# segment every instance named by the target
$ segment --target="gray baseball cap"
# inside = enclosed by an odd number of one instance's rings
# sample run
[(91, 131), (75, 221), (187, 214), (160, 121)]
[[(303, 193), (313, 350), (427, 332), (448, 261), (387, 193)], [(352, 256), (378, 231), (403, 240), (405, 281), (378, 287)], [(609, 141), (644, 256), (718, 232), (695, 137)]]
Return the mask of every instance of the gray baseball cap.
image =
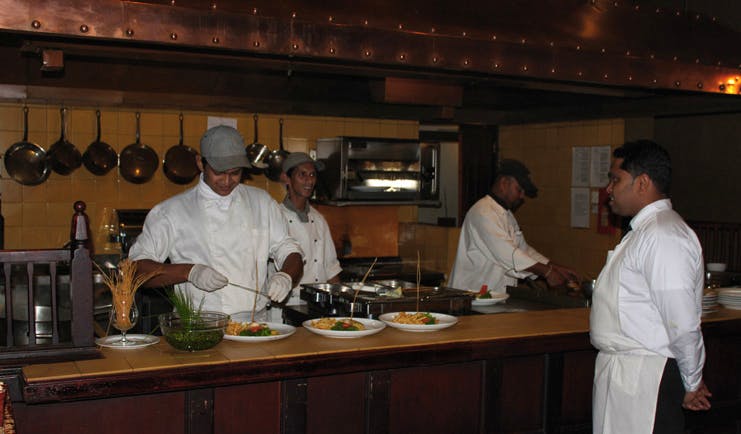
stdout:
[(200, 143), (201, 155), (215, 171), (220, 172), (239, 167), (250, 168), (251, 166), (247, 158), (245, 146), (243, 138), (239, 132), (231, 126), (220, 125), (211, 128), (206, 131), (201, 139)]
[(310, 162), (314, 164), (317, 171), (321, 171), (324, 170), (325, 166), (323, 162), (312, 159), (309, 155), (303, 152), (293, 152), (287, 156), (283, 163), (282, 170), (286, 173), (291, 169), (301, 164), (305, 163)]

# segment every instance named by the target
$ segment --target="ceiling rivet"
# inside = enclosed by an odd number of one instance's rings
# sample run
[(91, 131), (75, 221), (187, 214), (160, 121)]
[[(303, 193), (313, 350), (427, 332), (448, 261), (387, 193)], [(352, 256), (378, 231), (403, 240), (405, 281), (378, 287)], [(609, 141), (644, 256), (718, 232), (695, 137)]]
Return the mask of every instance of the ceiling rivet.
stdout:
[(725, 92), (726, 88), (725, 84), (721, 84), (719, 85), (719, 89), (721, 92)]
[(33, 20), (31, 24), (31, 26), (35, 29), (39, 29), (41, 26), (41, 22), (38, 20)]
[(126, 29), (125, 33), (128, 37), (132, 37), (134, 34), (134, 30), (130, 28)]
[(550, 41), (549, 44), (550, 47), (554, 47), (555, 45), (556, 44), (552, 41)]
[(432, 27), (430, 31), (431, 33), (435, 33), (436, 32), (436, 28), (434, 27)]
[(216, 10), (217, 7), (216, 2), (212, 2), (210, 6), (210, 7), (212, 10)]
[(170, 39), (173, 40), (177, 40), (178, 36), (175, 32), (171, 32), (173, 33), (170, 33)]
[(257, 47), (256, 48), (260, 46), (260, 42), (256, 40), (254, 41), (253, 42), (253, 47)]
[(329, 50), (330, 54), (334, 54), (336, 53), (336, 49), (334, 47), (330, 47)]
[(434, 63), (438, 63), (439, 62), (439, 58), (436, 56), (435, 55), (432, 59), (433, 64)]
[(399, 55), (399, 60), (401, 61), (405, 61), (406, 59), (406, 55), (402, 53), (402, 54)]
[(404, 29), (403, 28), (403, 23), (402, 25), (401, 23), (397, 25), (397, 28), (400, 30)]
[(468, 36), (467, 35), (467, 32), (465, 31), (464, 31), (460, 34), (464, 37)]
[(678, 56), (673, 56), (673, 61), (677, 61), (678, 60)]
[(291, 46), (293, 50), (297, 50), (299, 47), (297, 43), (293, 43)]
[(89, 27), (85, 24), (82, 24), (79, 29), (81, 33), (87, 33), (89, 31)]
[(220, 38), (216, 36), (215, 35), (212, 39), (212, 43), (215, 44), (219, 44), (220, 42)]
[(698, 89), (702, 89), (703, 88), (703, 84), (702, 82), (698, 82), (696, 86), (697, 86)]
[(334, 18), (333, 16), (330, 16), (329, 15), (328, 20), (330, 23), (334, 22)]
[(370, 57), (371, 56), (371, 52), (370, 50), (366, 50), (365, 49), (364, 54), (366, 57)]
[(258, 9), (256, 7), (252, 9), (252, 14), (255, 15), (258, 13)]
[(627, 79), (629, 80), (627, 81), (632, 81), (633, 79), (632, 75), (628, 75)]
[(496, 35), (492, 35), (491, 39), (494, 40), (498, 39), (497, 38), (497, 36)]
[(526, 72), (527, 72), (529, 68), (528, 67), (527, 65), (523, 65), (522, 68), (523, 71)]
[(292, 12), (291, 13), (291, 18), (294, 19), (295, 19), (297, 15), (295, 11), (294, 11)]

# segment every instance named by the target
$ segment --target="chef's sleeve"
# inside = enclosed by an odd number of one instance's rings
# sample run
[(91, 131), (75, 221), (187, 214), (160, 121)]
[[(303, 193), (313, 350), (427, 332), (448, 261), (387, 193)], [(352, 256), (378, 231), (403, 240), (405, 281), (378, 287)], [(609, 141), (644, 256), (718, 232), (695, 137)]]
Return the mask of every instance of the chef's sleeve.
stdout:
[(174, 236), (174, 229), (168, 217), (159, 207), (154, 207), (147, 215), (141, 233), (137, 236), (136, 240), (129, 250), (128, 257), (133, 261), (146, 259), (162, 263), (168, 258)]
[(648, 279), (650, 295), (660, 314), (669, 340), (669, 348), (677, 362), (685, 390), (692, 391), (697, 389), (702, 379), (702, 371), (705, 360), (704, 344), (700, 326), (701, 318), (702, 272), (702, 253), (686, 237), (662, 235), (652, 242), (650, 248), (653, 252), (646, 256), (644, 272)]
[(523, 271), (539, 261), (529, 255), (527, 251), (519, 247), (519, 241), (511, 236), (501, 219), (494, 219), (486, 215), (476, 214), (472, 216), (471, 229), (474, 233), (469, 236), (467, 249), (479, 252), (491, 261), (502, 267), (508, 275), (519, 278), (526, 278), (532, 276), (531, 272)]
[(269, 221), (269, 254), (279, 271), (282, 267), (285, 260), (291, 253), (299, 253), (303, 259), (305, 255), (300, 247), (299, 243), (289, 235), (288, 224), (276, 201), (272, 200), (264, 205), (268, 207)]

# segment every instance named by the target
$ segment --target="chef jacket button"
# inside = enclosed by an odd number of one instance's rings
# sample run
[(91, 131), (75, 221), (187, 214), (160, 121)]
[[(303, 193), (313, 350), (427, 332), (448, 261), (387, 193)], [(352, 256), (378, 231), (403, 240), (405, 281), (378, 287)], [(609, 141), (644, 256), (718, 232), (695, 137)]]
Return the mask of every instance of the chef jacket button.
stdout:
[(317, 261), (315, 258), (314, 260), (315, 264)]
[(303, 264), (306, 264), (307, 261), (304, 259), (303, 262)]
[(317, 242), (319, 240), (315, 239), (314, 238), (314, 242)]
[(289, 218), (289, 223), (292, 223), (294, 221), (290, 219)]
[(315, 278), (315, 282), (318, 282), (318, 280), (319, 279)]

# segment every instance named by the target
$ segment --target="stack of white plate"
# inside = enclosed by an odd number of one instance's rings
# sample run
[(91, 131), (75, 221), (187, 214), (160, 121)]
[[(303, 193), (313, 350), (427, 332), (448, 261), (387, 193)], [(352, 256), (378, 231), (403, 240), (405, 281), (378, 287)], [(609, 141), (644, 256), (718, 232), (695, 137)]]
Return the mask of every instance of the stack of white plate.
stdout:
[(711, 313), (717, 312), (719, 307), (718, 304), (718, 293), (712, 289), (711, 291), (707, 291), (703, 294), (702, 301), (702, 315), (707, 315)]
[(718, 302), (725, 307), (729, 309), (741, 310), (741, 288), (722, 288), (718, 290)]

